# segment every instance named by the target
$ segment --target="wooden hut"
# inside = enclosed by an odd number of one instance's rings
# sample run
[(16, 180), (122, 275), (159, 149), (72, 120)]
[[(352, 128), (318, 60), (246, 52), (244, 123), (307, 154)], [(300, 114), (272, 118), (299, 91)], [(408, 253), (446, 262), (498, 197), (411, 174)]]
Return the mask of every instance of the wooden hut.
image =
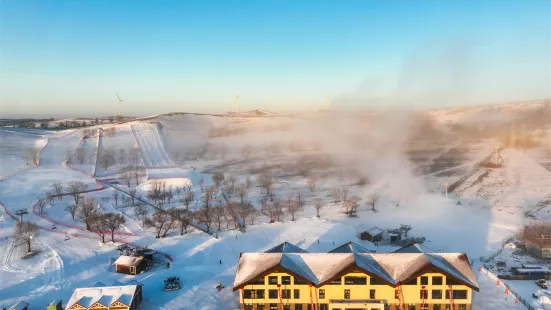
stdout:
[(360, 236), (361, 239), (373, 242), (380, 241), (383, 239), (383, 230), (377, 227), (374, 227), (370, 229), (361, 233)]
[(145, 269), (146, 265), (146, 261), (141, 257), (137, 257), (121, 255), (114, 263), (116, 268), (116, 273), (122, 273), (134, 275), (140, 273)]

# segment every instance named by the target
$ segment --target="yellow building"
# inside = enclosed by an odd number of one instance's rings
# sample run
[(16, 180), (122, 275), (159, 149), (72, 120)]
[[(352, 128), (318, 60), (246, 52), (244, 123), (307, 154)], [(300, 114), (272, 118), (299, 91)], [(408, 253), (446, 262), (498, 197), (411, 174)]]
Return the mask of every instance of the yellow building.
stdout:
[(289, 243), (285, 243), (264, 253), (242, 253), (239, 260), (233, 290), (239, 291), (241, 308), (245, 310), (338, 310), (381, 309), (400, 310), (469, 310), (472, 298), (473, 290), (478, 291), (478, 286), (466, 254), (462, 253), (420, 253), (420, 248), (414, 245), (396, 253), (373, 253), (353, 243), (346, 244), (328, 253), (309, 253)]

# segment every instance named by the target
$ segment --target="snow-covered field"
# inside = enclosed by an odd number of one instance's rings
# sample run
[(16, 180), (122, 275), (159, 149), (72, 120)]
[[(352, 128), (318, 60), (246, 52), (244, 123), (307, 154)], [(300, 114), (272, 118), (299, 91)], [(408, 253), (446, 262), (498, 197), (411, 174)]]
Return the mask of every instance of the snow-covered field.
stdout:
[[(520, 227), (532, 220), (545, 218), (551, 208), (538, 203), (551, 195), (551, 172), (542, 165), (542, 152), (507, 148), (500, 152), (503, 168), (481, 168), (477, 163), (491, 153), (486, 140), (473, 141), (451, 136), (447, 144), (392, 139), (396, 133), (406, 130), (393, 128), (387, 136), (377, 137), (377, 126), (365, 135), (347, 136), (350, 132), (336, 125), (348, 123), (339, 119), (328, 129), (325, 122), (287, 118), (254, 118), (177, 115), (119, 125), (114, 136), (103, 133), (101, 138), (89, 138), (80, 143), (82, 130), (35, 136), (18, 133), (4, 133), (0, 142), (13, 147), (1, 152), (0, 171), (0, 209), (0, 308), (25, 299), (33, 308), (41, 306), (54, 299), (68, 300), (73, 290), (100, 281), (104, 283), (134, 279), (144, 284), (144, 309), (237, 309), (238, 295), (227, 289), (217, 292), (214, 288), (219, 281), (230, 287), (240, 252), (263, 251), (287, 240), (309, 251), (328, 251), (348, 241), (354, 241), (369, 249), (384, 253), (397, 247), (388, 243), (376, 245), (358, 239), (359, 233), (375, 226), (384, 229), (396, 229), (402, 224), (411, 225), (410, 237), (427, 238), (423, 246), (433, 251), (466, 252), (477, 268), (479, 257), (489, 257), (501, 248), (503, 241), (514, 235)], [(119, 178), (116, 186), (127, 193), (134, 188), (143, 201), (153, 202), (147, 194), (158, 181), (174, 191), (172, 201), (163, 203), (162, 208), (180, 207), (187, 191), (195, 193), (190, 210), (200, 209), (205, 188), (213, 184), (212, 173), (222, 171), (227, 182), (221, 186), (229, 200), (238, 201), (240, 197), (227, 191), (230, 178), (235, 177), (236, 187), (251, 181), (244, 199), (260, 210), (264, 190), (257, 181), (260, 170), (271, 169), (275, 180), (272, 189), (278, 199), (295, 199), (299, 194), (305, 205), (295, 215), (294, 222), (288, 212), (272, 224), (266, 215), (259, 216), (252, 225), (248, 220), (245, 233), (233, 228), (233, 223), (213, 223), (211, 229), (218, 238), (195, 229), (181, 236), (176, 228), (165, 238), (156, 239), (153, 228), (143, 226), (133, 207), (113, 198), (114, 189), (97, 182), (92, 176), (95, 170), (97, 178), (115, 178), (120, 168), (128, 165), (128, 157), (106, 170), (90, 165), (65, 165), (67, 155), (79, 147), (98, 147), (98, 151), (139, 148), (139, 165), (145, 165), (147, 177), (127, 187)], [(70, 195), (47, 204), (41, 217), (33, 212), (33, 205), (51, 190), (50, 185), (57, 181), (66, 184), (71, 181), (84, 182), (90, 191), (82, 196), (98, 201), (98, 212), (123, 213), (126, 222), (116, 237), (117, 244), (101, 244), (98, 234), (84, 230), (84, 225), (78, 217), (74, 220), (65, 209), (74, 202)], [(135, 276), (116, 274), (110, 264), (118, 255), (115, 246), (122, 242), (130, 242), (155, 249), (171, 256), (174, 260), (170, 269), (160, 267)], [(515, 304), (513, 295), (506, 300), (502, 288), (496, 287), (493, 275), (476, 271), (481, 291), (475, 294), (473, 309), (523, 309), (522, 304)], [(31, 212), (23, 218), (41, 226), (39, 238), (33, 246), (40, 253), (28, 259), (21, 259), (21, 250), (13, 246), (11, 235), (16, 222), (10, 215), (22, 208)], [(359, 196), (361, 200), (356, 219), (343, 214), (342, 202), (334, 202), (330, 194), (334, 188), (349, 188), (348, 197)], [(43, 147), (37, 168), (25, 169), (24, 149), (29, 145)], [(162, 292), (163, 280), (169, 276), (179, 276), (182, 282), (181, 291)], [(508, 281), (511, 287), (528, 298), (536, 289), (526, 282)], [(468, 177), (446, 198), (441, 184), (455, 182), (468, 173)], [(221, 191), (215, 191), (212, 206), (226, 203)], [(311, 173), (317, 174), (316, 186), (309, 190), (307, 179)], [(375, 211), (366, 203), (375, 193), (379, 196)], [(546, 310), (545, 299), (538, 299), (532, 305)], [(318, 218), (314, 207), (316, 200), (324, 203)], [(244, 152), (246, 144), (251, 146), (251, 153)], [(364, 177), (366, 182), (358, 182), (358, 177)], [(149, 207), (149, 216), (156, 210)]]

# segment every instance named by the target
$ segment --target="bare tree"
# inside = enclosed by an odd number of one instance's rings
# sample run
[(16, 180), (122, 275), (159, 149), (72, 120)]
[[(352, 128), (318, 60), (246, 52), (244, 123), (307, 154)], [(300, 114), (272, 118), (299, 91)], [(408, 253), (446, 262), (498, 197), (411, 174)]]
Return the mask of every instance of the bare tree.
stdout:
[(46, 205), (46, 199), (44, 198), (45, 199), (40, 199), (36, 202), (35, 206), (36, 206), (40, 215), (43, 215), (44, 213), (44, 209)]
[(115, 201), (117, 207), (118, 205), (119, 191), (115, 189), (112, 195), (112, 197)]
[(49, 205), (53, 205), (55, 197), (56, 196), (54, 192), (50, 191), (49, 191), (47, 192), (46, 193), (46, 197), (48, 201), (51, 204)]
[(53, 190), (56, 196), (58, 196), (60, 200), (62, 200), (63, 194), (63, 184), (60, 182), (54, 182), (54, 183), (49, 186), (53, 189)]
[(331, 197), (333, 198), (333, 202), (336, 203), (340, 202), (341, 200), (341, 190), (337, 188), (333, 188), (331, 192)]
[(231, 194), (235, 193), (235, 184), (237, 179), (234, 175), (230, 175), (232, 176), (228, 176), (230, 177), (228, 178), (231, 185), (230, 186), (230, 191), (233, 193)]
[(151, 219), (147, 218), (146, 221), (146, 226), (154, 227), (156, 231), (156, 238), (161, 238), (161, 234), (166, 224), (170, 219), (170, 215), (165, 211), (157, 211), (153, 214)]
[(137, 165), (140, 164), (140, 160), (141, 156), (140, 155), (140, 149), (138, 148), (133, 148), (129, 150), (130, 157), (130, 161), (133, 165)]
[(243, 184), (241, 184), (237, 186), (236, 195), (240, 198), (240, 202), (241, 204), (245, 203), (245, 200), (248, 194), (248, 192), (247, 187)]
[(367, 204), (371, 206), (372, 208), (371, 210), (375, 212), (377, 212), (376, 208), (375, 208), (377, 203), (380, 198), (380, 195), (375, 193), (374, 193), (370, 195), (369, 196), (367, 200)]
[(304, 204), (305, 204), (305, 200), (304, 200), (303, 196), (300, 191), (297, 191), (296, 194), (296, 201), (299, 210), (303, 210)]
[(342, 197), (343, 200), (347, 200), (348, 199), (348, 195), (349, 189), (346, 187), (345, 187), (341, 189)]
[(77, 181), (71, 181), (68, 186), (69, 192), (72, 196), (74, 198), (75, 204), (79, 204), (79, 200), (80, 196), (81, 193), (86, 190), (87, 186), (83, 182)]
[(15, 227), (13, 236), (15, 241), (20, 245), (26, 245), (27, 253), (32, 253), (32, 248), (33, 240), (37, 240), (37, 236), (39, 235), (39, 227), (35, 224), (31, 222), (26, 221), (22, 221), (17, 223)]
[(202, 178), (200, 178), (199, 183), (201, 191), (202, 193), (204, 190), (204, 179)]
[(250, 175), (247, 175), (247, 177), (245, 181), (246, 188), (248, 189), (252, 186), (253, 182)]
[(249, 216), (250, 224), (252, 227), (255, 223), (256, 219), (258, 219), (261, 215), (261, 211), (260, 213), (257, 209), (253, 209)]
[(193, 219), (193, 215), (189, 210), (185, 209), (176, 209), (175, 212), (176, 219), (178, 224), (180, 228), (180, 235), (186, 234), (187, 230), (191, 223)]
[(107, 214), (103, 214), (103, 216), (107, 225), (107, 229), (111, 232), (111, 236), (112, 242), (115, 242), (114, 236), (116, 231), (122, 226), (126, 223), (126, 221), (124, 217), (121, 213), (105, 213)]
[(298, 211), (300, 208), (298, 201), (290, 199), (285, 201), (286, 207), (287, 212), (291, 214), (292, 218), (291, 220), (294, 221), (295, 219), (295, 215)]
[(108, 170), (108, 168), (115, 164), (115, 158), (112, 152), (108, 151), (101, 155), (101, 156), (99, 160), (99, 164), (103, 169)]
[(167, 210), (167, 212), (169, 215), (169, 217), (165, 225), (162, 235), (163, 238), (167, 236), (170, 231), (171, 231), (173, 227), (177, 222), (177, 213), (176, 209), (172, 208), (171, 208)]
[(73, 220), (75, 220), (76, 214), (78, 210), (78, 206), (75, 204), (73, 204), (68, 206), (64, 209), (67, 210), (71, 215)]
[(215, 188), (212, 186), (208, 186), (202, 196), (201, 199), (205, 207), (209, 207), (210, 205), (210, 203), (214, 197), (214, 192)]
[(185, 196), (184, 200), (183, 201), (184, 206), (185, 204), (186, 209), (188, 209), (190, 204), (194, 201), (195, 197), (195, 193), (191, 191), (188, 191)]
[(357, 214), (357, 209), (359, 205), (359, 201), (362, 199), (357, 196), (355, 196), (350, 199), (343, 202), (343, 208), (345, 208), (345, 213), (350, 216), (354, 218)]
[(131, 206), (134, 206), (135, 204), (135, 200), (137, 197), (137, 190), (133, 188), (134, 189), (129, 190), (128, 195), (129, 193), (130, 199)]
[(320, 212), (324, 205), (322, 200), (318, 198), (318, 199), (315, 200), (314, 205), (314, 206), (316, 210), (316, 215), (319, 219), (320, 217)]
[(266, 204), (264, 211), (267, 215), (269, 218), (269, 223), (273, 223), (281, 217), (282, 213), (282, 203), (279, 202), (281, 201), (276, 200), (274, 201)]
[(148, 207), (145, 205), (141, 203), (139, 203), (135, 205), (134, 209), (134, 213), (138, 219), (142, 221), (142, 227), (145, 227), (147, 223), (147, 221)]
[[(267, 194), (271, 196), (271, 193), (273, 188), (274, 182), (272, 174), (270, 171), (265, 169), (266, 170), (262, 170), (258, 176), (258, 180), (261, 185), (264, 189), (266, 193)], [(273, 197), (270, 197), (272, 201), (273, 201)]]
[(215, 171), (212, 177), (212, 179), (216, 186), (216, 188), (219, 188), (222, 183), (225, 179), (225, 177), (223, 173), (219, 171)]
[(78, 206), (78, 212), (79, 216), (85, 224), (86, 226), (86, 230), (91, 230), (91, 223), (93, 218), (97, 213), (96, 206), (96, 202), (94, 198), (89, 198), (87, 199), (82, 199)]
[(205, 206), (199, 210), (195, 213), (195, 217), (197, 220), (199, 224), (204, 224), (206, 227), (206, 231), (210, 233), (210, 228), (212, 224), (213, 220), (213, 215), (212, 208), (210, 207)]
[[(121, 177), (127, 186), (130, 186), (131, 184), (132, 178), (133, 176), (131, 172), (129, 171), (124, 171), (123, 173), (119, 172)], [(123, 169), (120, 170), (124, 170), (124, 167)]]
[(94, 214), (90, 219), (90, 223), (91, 231), (95, 232), (97, 234), (101, 237), (101, 242), (105, 244), (105, 237), (108, 231), (108, 226), (105, 215), (103, 214)]
[(246, 225), (246, 222), (247, 220), (256, 209), (254, 207), (251, 203), (242, 203), (237, 205), (237, 212), (241, 218), (242, 220), (243, 227), (247, 226)]
[(220, 231), (222, 222), (225, 220), (226, 215), (225, 208), (222, 206), (215, 206), (217, 207), (213, 207), (212, 210), (214, 220), (217, 224), (217, 230)]
[(314, 192), (316, 186), (317, 180), (317, 175), (312, 173), (312, 174), (309, 175), (307, 180), (308, 188), (309, 188), (311, 192)]
[(408, 239), (408, 232), (413, 228), (409, 225), (401, 224), (400, 226), (400, 230), (404, 233), (406, 239), (407, 237)]
[(236, 229), (240, 226), (239, 219), (238, 206), (239, 205), (233, 202), (229, 202), (225, 207), (227, 216), (233, 221), (234, 227)]
[(120, 163), (121, 165), (125, 163), (126, 155), (126, 151), (123, 149), (119, 149), (118, 152), (119, 165)]
[(230, 181), (229, 180), (225, 180), (223, 183), (223, 190), (226, 194), (228, 198), (231, 198), (233, 195), (232, 186)]

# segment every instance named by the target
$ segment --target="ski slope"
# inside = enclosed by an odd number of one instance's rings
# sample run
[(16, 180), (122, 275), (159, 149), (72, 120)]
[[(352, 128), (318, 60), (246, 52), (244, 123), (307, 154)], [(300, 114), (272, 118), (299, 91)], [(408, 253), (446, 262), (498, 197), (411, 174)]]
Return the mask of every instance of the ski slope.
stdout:
[(142, 157), (146, 168), (168, 168), (175, 167), (174, 163), (172, 162), (165, 149), (163, 140), (160, 135), (157, 125), (148, 123), (131, 124), (132, 131), (136, 140), (137, 144), (141, 151)]

